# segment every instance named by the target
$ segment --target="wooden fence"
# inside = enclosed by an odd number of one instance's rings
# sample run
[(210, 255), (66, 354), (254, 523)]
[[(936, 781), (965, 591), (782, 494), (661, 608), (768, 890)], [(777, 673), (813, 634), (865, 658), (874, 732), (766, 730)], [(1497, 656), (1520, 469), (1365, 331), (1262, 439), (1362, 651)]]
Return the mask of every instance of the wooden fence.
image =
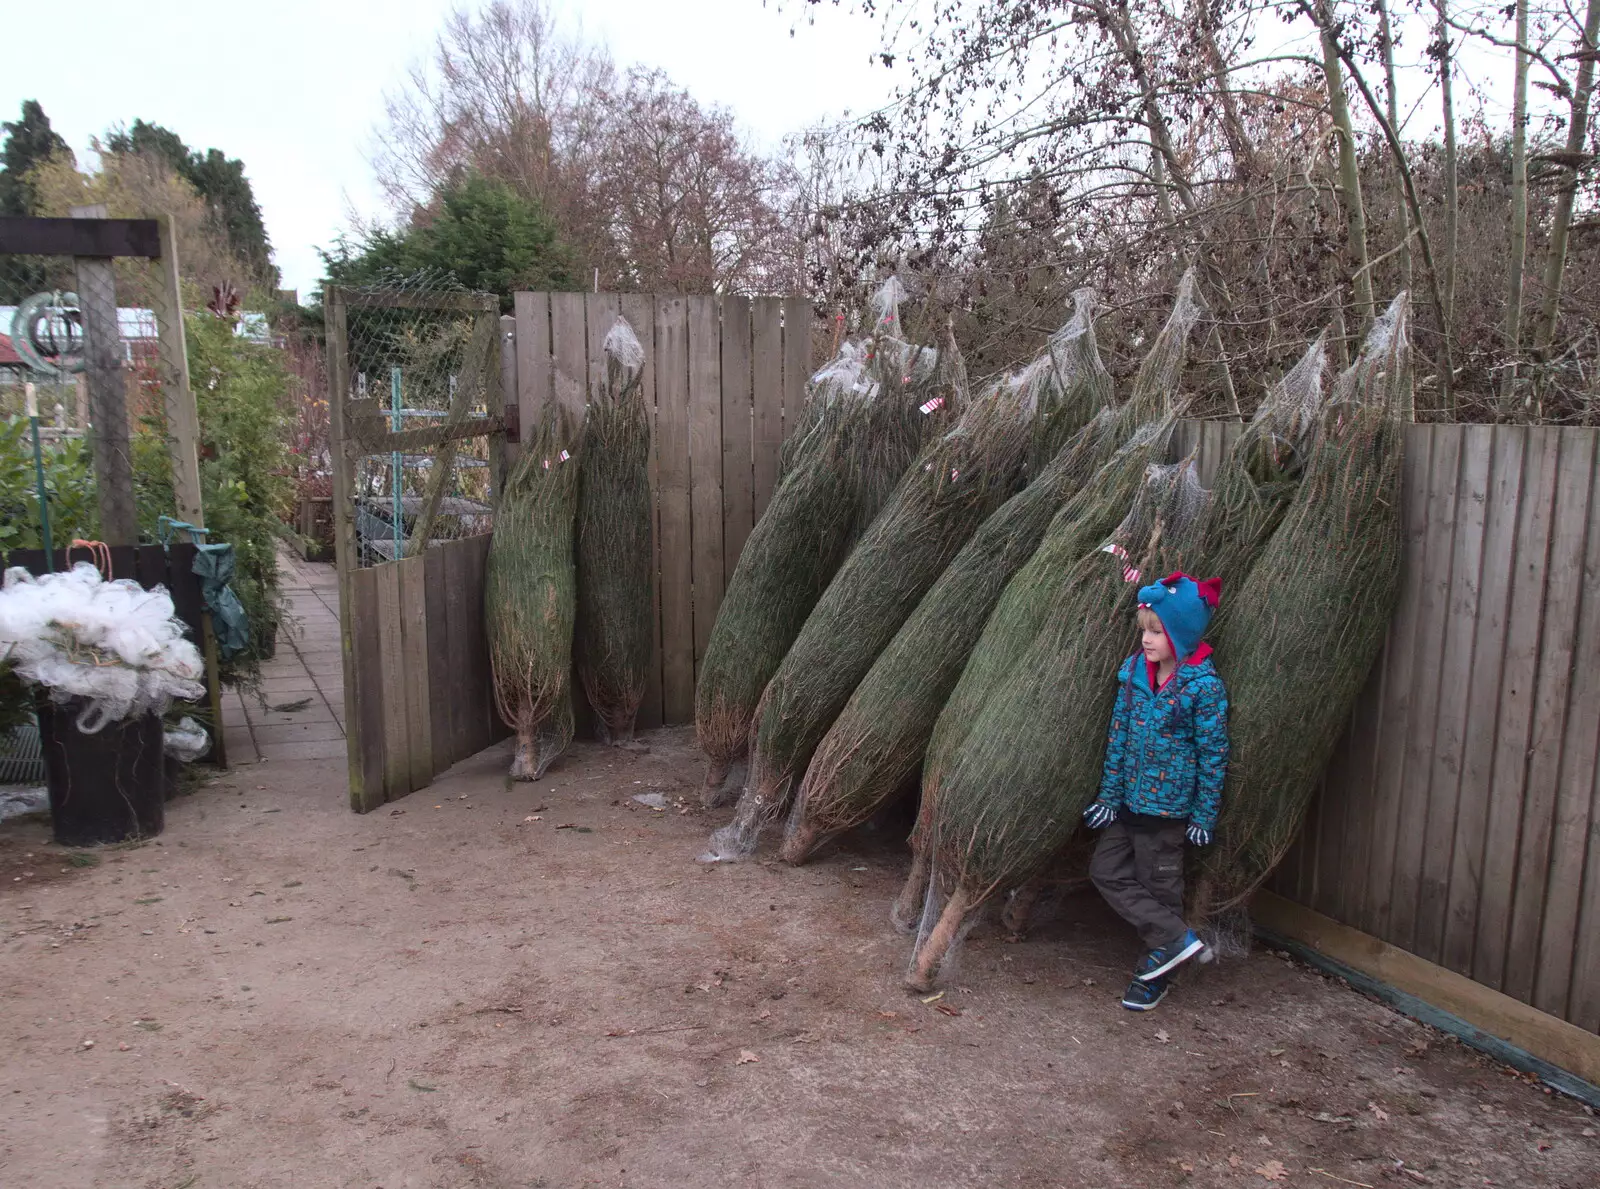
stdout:
[(723, 593), (744, 544), (775, 488), (783, 434), (799, 409), (811, 368), (812, 309), (804, 299), (523, 292), (514, 295), (514, 349), (502, 372), (509, 407), (513, 391), (522, 426), (529, 426), (547, 401), (556, 400), (580, 411), (586, 384), (601, 374), (604, 336), (619, 314), (630, 323), (646, 351), (643, 391), (653, 416), (651, 475), (653, 493), (657, 650), (638, 725), (692, 722), (695, 681)]
[[(1333, 919), (1593, 1033), (1600, 1032), (1600, 706), (1600, 431), (1571, 428), (1421, 424), (1408, 430), (1403, 474), (1404, 574), (1402, 596), (1381, 663), (1373, 674), (1301, 837), (1272, 882), (1276, 892)], [(1199, 439), (1202, 477), (1212, 470), (1231, 436), (1231, 426), (1184, 427), (1183, 449)]]
[(453, 764), (480, 751), (509, 734), (495, 709), (481, 596), (489, 537), (481, 534), (432, 546), (422, 555), (351, 571), (351, 601), (358, 610), (349, 623), (352, 680), (347, 682), (347, 731), (351, 743), (352, 807), (364, 812), (425, 786)]
[[(1384, 652), (1297, 843), (1272, 884), (1281, 896), (1585, 1031), (1600, 1033), (1600, 669), (1600, 434), (1591, 429), (1420, 425), (1408, 429), (1403, 473), (1404, 579), (1401, 603)], [(502, 382), (526, 426), (547, 400), (578, 402), (616, 313), (628, 318), (646, 349), (645, 391), (652, 411), (658, 656), (640, 725), (691, 722), (695, 673), (740, 550), (773, 491), (785, 425), (792, 423), (811, 361), (811, 311), (786, 299), (521, 293), (503, 326)], [(390, 605), (401, 624), (395, 649), (370, 646), (396, 668), (374, 680), (404, 693), (359, 710), (437, 739), (409, 788), (504, 732), (489, 706), (481, 613), (482, 539), (429, 550), (427, 557), (364, 573), (358, 605)], [(1208, 481), (1238, 426), (1190, 422), (1179, 432), (1180, 451), (1198, 445), (1202, 481)], [(454, 666), (455, 696), (439, 699), (421, 675)], [(434, 597), (451, 608), (435, 627)]]

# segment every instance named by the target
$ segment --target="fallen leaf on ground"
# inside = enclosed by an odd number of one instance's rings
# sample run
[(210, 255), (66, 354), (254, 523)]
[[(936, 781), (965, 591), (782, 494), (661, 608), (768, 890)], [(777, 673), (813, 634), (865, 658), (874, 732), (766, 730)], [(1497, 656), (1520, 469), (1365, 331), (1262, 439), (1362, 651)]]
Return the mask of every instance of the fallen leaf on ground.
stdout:
[(1254, 1171), (1266, 1180), (1274, 1182), (1285, 1180), (1288, 1174), (1288, 1170), (1279, 1160), (1267, 1161), (1264, 1165), (1257, 1167)]
[(736, 1061), (736, 1065), (740, 1065), (759, 1062), (759, 1056), (748, 1050), (741, 1050)]
[(1229, 1166), (1236, 1169), (1240, 1166), (1242, 1162), (1240, 1157), (1236, 1155), (1229, 1155), (1228, 1160)]
[(1156, 1040), (1161, 1043), (1168, 1043), (1170, 1040), (1170, 1035), (1164, 1030), (1157, 1030), (1154, 1035)]
[(405, 814), (406, 810), (402, 808), (397, 808), (390, 811), (390, 816), (399, 816)]
[(1378, 1122), (1385, 1122), (1389, 1120), (1390, 1116), (1382, 1107), (1375, 1102), (1369, 1102), (1368, 1107)]

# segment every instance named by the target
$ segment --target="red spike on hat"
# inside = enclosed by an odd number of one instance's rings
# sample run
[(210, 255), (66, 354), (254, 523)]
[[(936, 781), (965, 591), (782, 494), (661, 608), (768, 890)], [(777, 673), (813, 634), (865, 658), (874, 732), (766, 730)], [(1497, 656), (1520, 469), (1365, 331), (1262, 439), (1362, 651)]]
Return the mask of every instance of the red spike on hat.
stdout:
[(1183, 572), (1179, 571), (1169, 575), (1161, 580), (1163, 586), (1173, 586), (1181, 579), (1188, 579), (1196, 584), (1200, 596), (1211, 609), (1215, 610), (1219, 604), (1222, 587), (1222, 580), (1219, 576), (1201, 581)]

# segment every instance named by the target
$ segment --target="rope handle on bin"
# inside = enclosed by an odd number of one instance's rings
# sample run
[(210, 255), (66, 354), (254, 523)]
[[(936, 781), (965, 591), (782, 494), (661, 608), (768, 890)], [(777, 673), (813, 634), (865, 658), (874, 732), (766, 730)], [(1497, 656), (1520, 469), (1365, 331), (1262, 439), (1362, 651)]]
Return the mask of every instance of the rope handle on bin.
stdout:
[(74, 538), (66, 549), (64, 558), (67, 570), (72, 568), (72, 553), (74, 549), (83, 548), (87, 550), (93, 563), (100, 572), (104, 581), (111, 581), (113, 569), (110, 548), (107, 544), (101, 541), (92, 541)]

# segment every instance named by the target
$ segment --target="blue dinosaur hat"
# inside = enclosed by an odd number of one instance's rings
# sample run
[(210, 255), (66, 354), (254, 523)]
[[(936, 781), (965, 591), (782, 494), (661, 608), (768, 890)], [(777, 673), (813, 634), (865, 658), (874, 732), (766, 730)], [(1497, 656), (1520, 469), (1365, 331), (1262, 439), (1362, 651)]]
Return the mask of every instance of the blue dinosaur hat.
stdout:
[(1172, 643), (1177, 659), (1181, 661), (1195, 652), (1220, 600), (1221, 578), (1213, 578), (1200, 581), (1180, 572), (1138, 590), (1139, 605), (1150, 609), (1157, 615)]

